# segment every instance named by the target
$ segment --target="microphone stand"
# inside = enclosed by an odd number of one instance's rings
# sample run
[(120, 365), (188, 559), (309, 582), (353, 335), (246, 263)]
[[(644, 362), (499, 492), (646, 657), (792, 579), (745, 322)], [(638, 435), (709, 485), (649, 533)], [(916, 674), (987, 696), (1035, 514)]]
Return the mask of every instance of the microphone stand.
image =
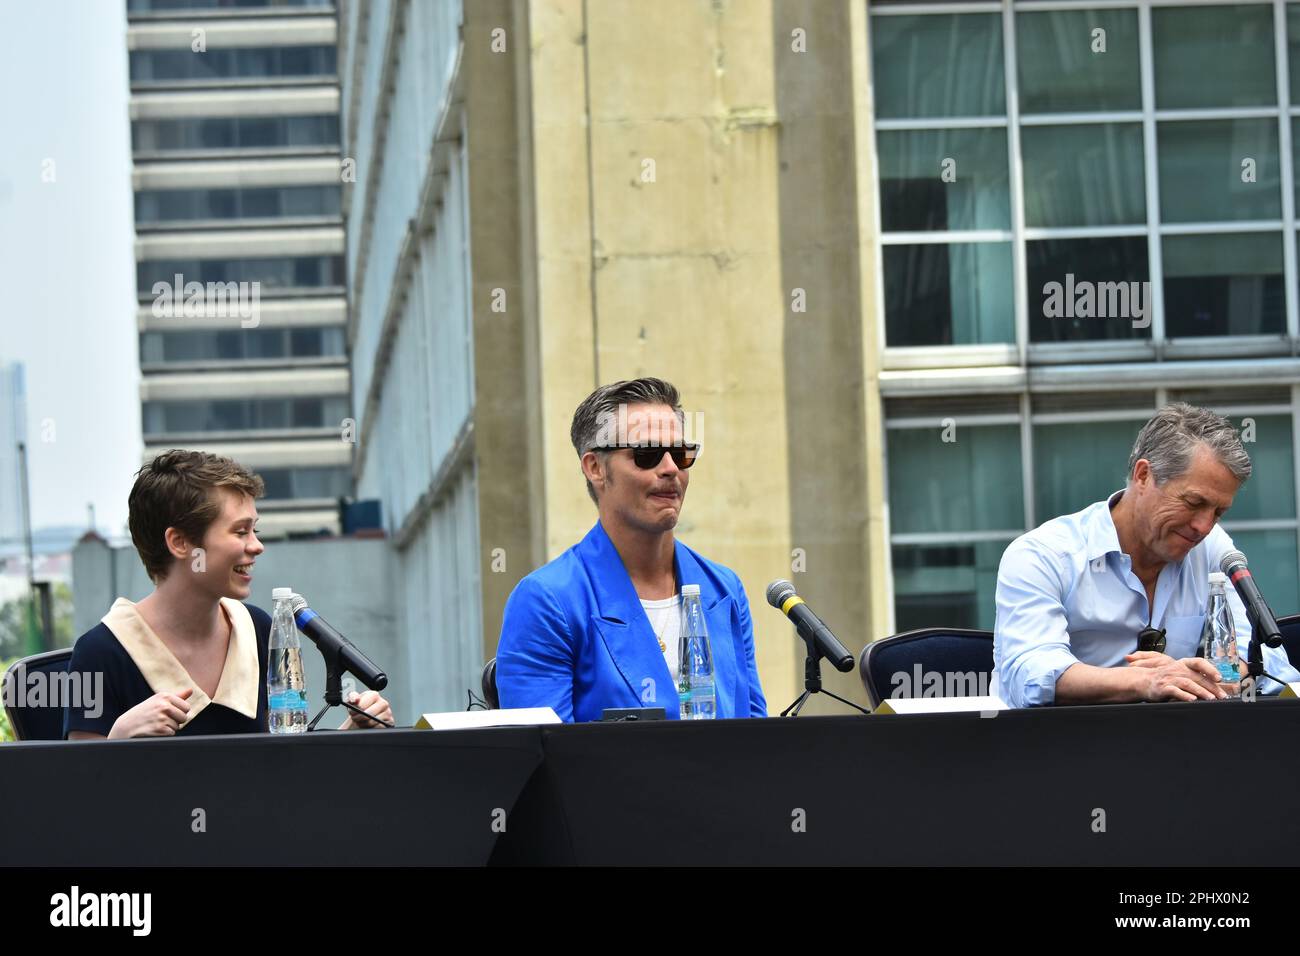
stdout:
[(368, 714), (353, 704), (344, 700), (342, 694), (342, 676), (344, 670), (339, 646), (327, 650), (318, 644), (317, 648), (321, 653), (326, 665), (326, 673), (325, 706), (316, 714), (307, 727), (308, 732), (314, 731), (317, 724), (327, 711), (336, 706), (342, 706), (367, 719), (391, 728), (395, 725), (373, 715)]
[(814, 641), (805, 640), (807, 655), (805, 663), (805, 689), (795, 702), (782, 711), (780, 716), (797, 717), (808, 699), (815, 693), (822, 693), (865, 714), (871, 713), (858, 705), (822, 687), (820, 664), (824, 656), (819, 645)]
[(1255, 614), (1251, 612), (1248, 604), (1247, 609), (1247, 616), (1252, 628), (1252, 637), (1248, 653), (1247, 666), (1247, 674), (1252, 680), (1254, 687), (1258, 687), (1260, 677), (1265, 677), (1285, 686), (1284, 682), (1264, 670), (1263, 655), (1262, 651), (1264, 645), (1275, 648), (1281, 646), (1282, 640), (1280, 633), (1263, 634)]

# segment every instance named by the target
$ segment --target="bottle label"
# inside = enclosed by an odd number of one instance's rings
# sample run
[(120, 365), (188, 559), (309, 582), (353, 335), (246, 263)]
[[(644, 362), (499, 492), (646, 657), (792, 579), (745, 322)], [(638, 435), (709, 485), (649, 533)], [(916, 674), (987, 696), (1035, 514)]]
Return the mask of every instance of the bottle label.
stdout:
[(301, 691), (290, 690), (268, 696), (268, 705), (271, 710), (296, 710), (306, 708), (305, 696)]

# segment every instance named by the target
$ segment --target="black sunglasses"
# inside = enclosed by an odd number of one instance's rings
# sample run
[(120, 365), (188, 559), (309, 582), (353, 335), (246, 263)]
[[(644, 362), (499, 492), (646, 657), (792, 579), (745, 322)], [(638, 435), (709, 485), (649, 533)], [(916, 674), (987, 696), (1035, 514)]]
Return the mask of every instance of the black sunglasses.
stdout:
[(678, 445), (667, 446), (653, 445), (625, 445), (603, 446), (590, 449), (595, 452), (611, 452), (624, 449), (632, 451), (634, 462), (638, 468), (645, 470), (656, 468), (666, 454), (670, 455), (677, 468), (684, 470), (693, 466), (698, 459), (701, 447), (699, 443), (686, 443)]
[(1164, 653), (1166, 646), (1166, 633), (1164, 628), (1157, 629), (1149, 625), (1138, 633), (1138, 651), (1153, 651), (1157, 653)]

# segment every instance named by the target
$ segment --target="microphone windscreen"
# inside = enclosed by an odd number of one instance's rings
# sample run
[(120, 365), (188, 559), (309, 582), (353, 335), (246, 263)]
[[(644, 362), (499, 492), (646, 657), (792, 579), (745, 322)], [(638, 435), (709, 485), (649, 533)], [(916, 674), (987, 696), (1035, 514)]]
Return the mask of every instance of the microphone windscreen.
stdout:
[(770, 583), (766, 590), (766, 599), (771, 606), (778, 609), (792, 596), (796, 594), (796, 590), (792, 583), (783, 579), (777, 579)]
[(1226, 574), (1230, 573), (1229, 568), (1236, 564), (1247, 566), (1249, 565), (1245, 556), (1242, 552), (1234, 550), (1225, 554), (1222, 558), (1220, 564), (1220, 570)]

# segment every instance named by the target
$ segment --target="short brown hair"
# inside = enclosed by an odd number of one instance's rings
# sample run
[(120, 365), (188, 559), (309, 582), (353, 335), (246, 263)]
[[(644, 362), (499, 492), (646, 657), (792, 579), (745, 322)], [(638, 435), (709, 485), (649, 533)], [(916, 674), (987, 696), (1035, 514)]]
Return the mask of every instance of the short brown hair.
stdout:
[(256, 498), (264, 495), (264, 484), (261, 478), (230, 458), (198, 451), (172, 449), (157, 456), (138, 471), (129, 498), (129, 526), (134, 545), (151, 579), (156, 583), (166, 577), (174, 560), (165, 540), (166, 529), (173, 527), (182, 532), (189, 541), (197, 545), (221, 510), (221, 500), (214, 489), (225, 488)]
[[(575, 410), (570, 433), (571, 441), (580, 458), (595, 446), (603, 429), (607, 430), (617, 415), (620, 407), (642, 404), (669, 406), (684, 426), (685, 417), (677, 388), (667, 381), (652, 377), (645, 377), (633, 380), (623, 380), (599, 387), (584, 399)], [(593, 502), (598, 502), (591, 480), (586, 480), (587, 491)]]

